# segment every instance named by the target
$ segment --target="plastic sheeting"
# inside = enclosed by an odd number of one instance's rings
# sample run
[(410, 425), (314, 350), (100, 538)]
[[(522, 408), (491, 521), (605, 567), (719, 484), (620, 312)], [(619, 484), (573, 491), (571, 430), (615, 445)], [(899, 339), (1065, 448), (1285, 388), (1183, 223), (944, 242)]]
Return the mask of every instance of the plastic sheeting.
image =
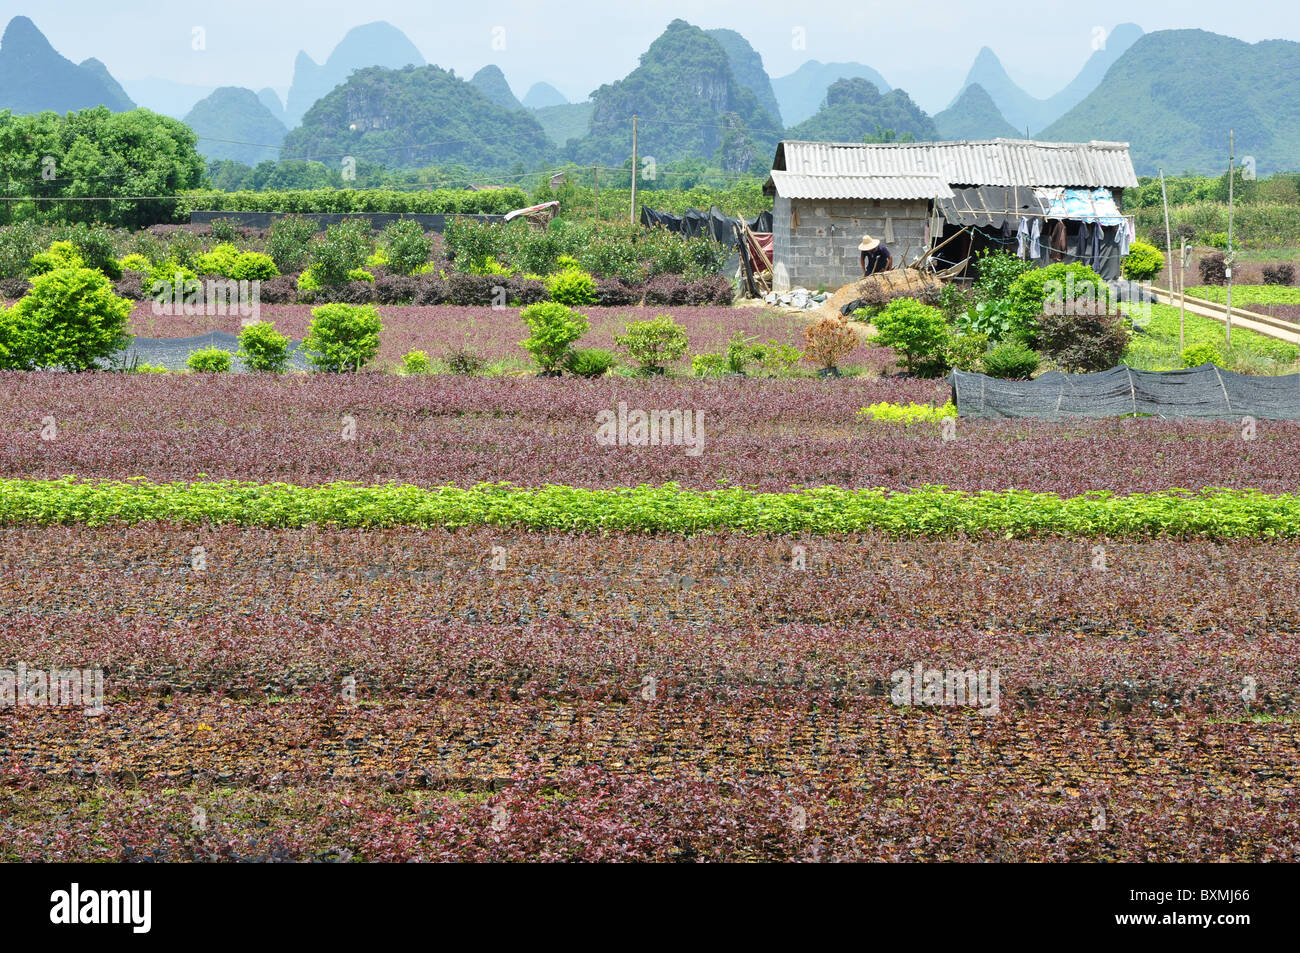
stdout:
[[(744, 220), (726, 215), (715, 205), (707, 212), (689, 208), (683, 215), (657, 211), (642, 205), (640, 223), (644, 226), (659, 226), (690, 237), (705, 234), (727, 247), (735, 247), (739, 245), (735, 227)], [(753, 221), (746, 223), (752, 232), (772, 232), (772, 212), (766, 211), (759, 214)]]
[(1123, 218), (1109, 189), (1105, 188), (1091, 189), (1053, 188), (1036, 190), (1040, 199), (1046, 207), (1046, 217), (1091, 222), (1099, 222), (1104, 225), (1113, 226), (1123, 224)]
[(961, 417), (995, 419), (1016, 418), (1061, 419), (1073, 417), (1101, 418), (1140, 414), (1171, 418), (1215, 418), (1300, 419), (1300, 374), (1271, 377), (1246, 376), (1207, 364), (1192, 369), (1161, 372), (1139, 371), (1123, 365), (1102, 372), (1083, 374), (1047, 373), (1031, 381), (1008, 381), (954, 369), (950, 377), (954, 402)]

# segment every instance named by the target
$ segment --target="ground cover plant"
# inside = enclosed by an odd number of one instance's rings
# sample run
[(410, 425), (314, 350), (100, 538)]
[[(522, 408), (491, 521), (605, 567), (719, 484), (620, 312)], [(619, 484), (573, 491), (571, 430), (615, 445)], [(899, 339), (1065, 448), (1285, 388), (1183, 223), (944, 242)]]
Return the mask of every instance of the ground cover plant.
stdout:
[[(134, 527), (0, 527), (0, 570), (25, 584), (0, 587), (0, 654), (40, 666), (93, 657), (106, 667), (105, 712), (93, 720), (19, 707), (5, 721), (0, 851), (5, 860), (798, 860), (1296, 860), (1296, 671), (1292, 664), (1300, 581), (1285, 543), (1106, 541), (1101, 558), (1089, 540), (901, 540), (883, 536), (657, 537), (455, 531), (194, 528), (156, 523)], [(999, 710), (894, 704), (892, 673), (917, 665), (999, 672)], [(203, 569), (174, 555), (204, 551)]]

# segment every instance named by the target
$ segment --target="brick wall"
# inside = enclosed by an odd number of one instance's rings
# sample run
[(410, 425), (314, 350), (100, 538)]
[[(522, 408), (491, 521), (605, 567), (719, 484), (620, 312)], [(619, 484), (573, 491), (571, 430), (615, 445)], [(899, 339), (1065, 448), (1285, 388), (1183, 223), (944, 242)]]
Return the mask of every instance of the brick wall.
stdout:
[(891, 220), (894, 239), (889, 245), (895, 256), (895, 265), (913, 261), (925, 251), (929, 200), (896, 201), (872, 200), (791, 200), (777, 195), (773, 211), (775, 282), (776, 290), (804, 287), (816, 291), (821, 285), (832, 291), (861, 276), (858, 245), (864, 233), (885, 240), (886, 219)]

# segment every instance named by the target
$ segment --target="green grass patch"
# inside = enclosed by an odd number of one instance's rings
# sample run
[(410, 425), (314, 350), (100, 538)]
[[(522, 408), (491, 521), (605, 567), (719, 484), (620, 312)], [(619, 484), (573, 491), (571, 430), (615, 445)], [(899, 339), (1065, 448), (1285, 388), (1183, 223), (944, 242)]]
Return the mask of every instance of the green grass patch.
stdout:
[[(1267, 305), (1300, 305), (1300, 286), (1274, 285), (1233, 285), (1233, 305), (1247, 306), (1252, 304)], [(1190, 296), (1218, 303), (1226, 303), (1227, 293), (1227, 286), (1197, 286), (1187, 288), (1186, 293)]]
[(0, 523), (99, 525), (153, 521), (285, 528), (314, 524), (349, 527), (437, 527), (494, 526), (580, 532), (619, 531), (690, 534), (729, 530), (750, 533), (843, 533), (875, 531), (914, 536), (990, 533), (1015, 537), (1046, 535), (1244, 538), (1300, 537), (1300, 494), (1269, 495), (1255, 490), (1212, 489), (1124, 495), (1096, 492), (1074, 497), (1018, 490), (967, 492), (932, 486), (903, 491), (822, 487), (767, 494), (742, 488), (696, 491), (673, 484), (597, 490), (555, 486), (527, 489), (501, 484), (427, 489), (399, 483), (371, 486), (343, 483), (309, 486), (224, 482), (155, 484), (145, 481), (85, 481), (70, 477), (59, 480), (0, 480)]
[[(1188, 312), (1185, 317), (1185, 343), (1188, 347), (1199, 344), (1215, 347), (1224, 355), (1223, 366), (1242, 372), (1262, 375), (1291, 373), (1300, 354), (1296, 345), (1235, 326), (1232, 335), (1232, 354), (1224, 354), (1225, 326), (1218, 321)], [(1179, 346), (1179, 308), (1169, 305), (1153, 305), (1150, 323), (1135, 331), (1124, 356), (1124, 362), (1138, 370), (1166, 370), (1182, 368), (1181, 350)]]

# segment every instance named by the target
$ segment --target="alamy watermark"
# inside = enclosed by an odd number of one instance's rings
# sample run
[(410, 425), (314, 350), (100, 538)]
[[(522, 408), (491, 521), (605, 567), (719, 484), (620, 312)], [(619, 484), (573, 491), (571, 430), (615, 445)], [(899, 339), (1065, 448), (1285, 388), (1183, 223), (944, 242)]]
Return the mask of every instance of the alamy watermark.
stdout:
[(1112, 282), (1091, 279), (1077, 280), (1073, 273), (1068, 273), (1064, 282), (1054, 279), (1044, 282), (1045, 299), (1044, 312), (1051, 315), (1094, 315), (1104, 310), (1123, 304), (1134, 326), (1145, 327), (1151, 322), (1154, 296), (1150, 282), (1119, 280)]
[(964, 670), (925, 669), (918, 661), (911, 670), (898, 669), (891, 673), (891, 700), (895, 705), (918, 706), (975, 707), (983, 717), (997, 715), (1000, 706), (999, 673), (997, 669)]
[(187, 279), (183, 273), (177, 272), (172, 281), (156, 279), (151, 286), (152, 312), (156, 316), (239, 315), (249, 323), (260, 319), (260, 280), (209, 279), (205, 282), (194, 278)]
[(619, 401), (616, 410), (602, 410), (596, 416), (597, 431), (595, 440), (599, 446), (684, 446), (686, 456), (699, 456), (703, 449), (704, 433), (703, 410), (628, 410), (626, 402)]
[(88, 715), (98, 715), (104, 712), (103, 669), (69, 669), (29, 670), (25, 663), (19, 662), (15, 669), (0, 669), (0, 709), (20, 707), (54, 707), (83, 708)]

